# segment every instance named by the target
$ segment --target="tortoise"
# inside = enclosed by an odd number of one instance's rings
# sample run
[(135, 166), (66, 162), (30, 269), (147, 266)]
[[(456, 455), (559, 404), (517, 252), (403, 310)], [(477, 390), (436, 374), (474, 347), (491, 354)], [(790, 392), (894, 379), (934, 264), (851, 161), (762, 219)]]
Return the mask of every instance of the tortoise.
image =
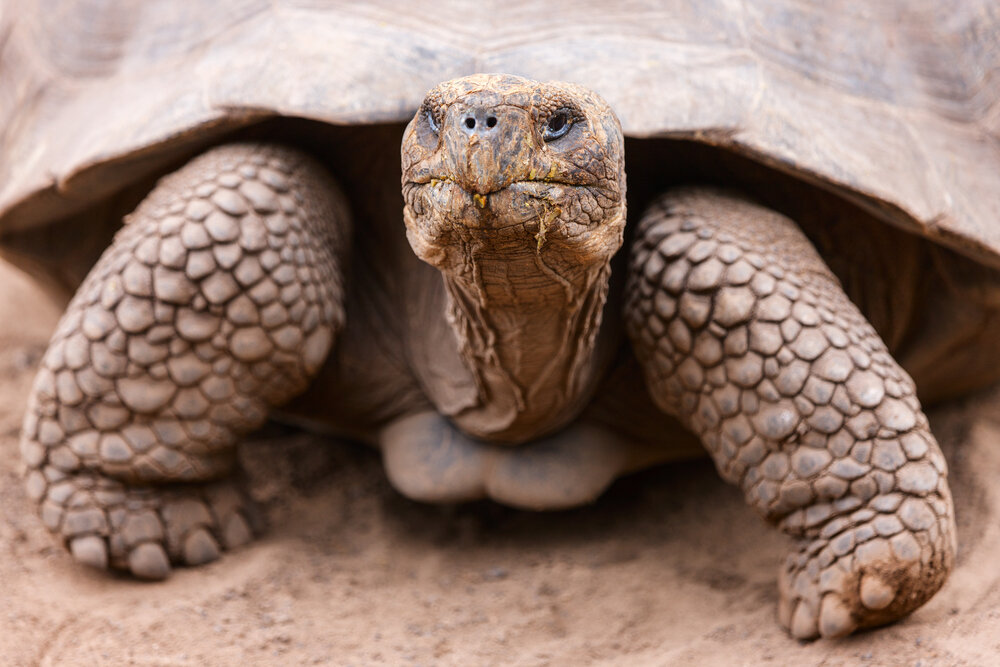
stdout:
[(512, 5), (362, 4), (322, 8), (298, 3), (74, 3), (57, 0), (43, 7), (14, 1), (0, 17), (0, 248), (67, 304), (33, 384), (21, 439), (27, 490), (45, 522), (80, 563), (162, 580), (174, 565), (202, 564), (252, 539), (258, 521), (232, 475), (237, 441), (273, 415), (368, 442), (380, 448), (390, 482), (405, 495), (434, 503), (486, 498), (530, 509), (557, 509), (593, 501), (618, 475), (704, 450), (756, 511), (796, 541), (779, 572), (779, 620), (796, 638), (836, 637), (906, 616), (939, 590), (955, 560), (955, 526), (945, 463), (920, 404), (956, 397), (997, 380), (1000, 201), (997, 95), (987, 76), (999, 63), (1000, 12), (984, 0), (942, 10), (930, 2), (859, 5), (780, 0), (725, 7), (681, 0), (615, 9), (596, 2), (532, 13)]

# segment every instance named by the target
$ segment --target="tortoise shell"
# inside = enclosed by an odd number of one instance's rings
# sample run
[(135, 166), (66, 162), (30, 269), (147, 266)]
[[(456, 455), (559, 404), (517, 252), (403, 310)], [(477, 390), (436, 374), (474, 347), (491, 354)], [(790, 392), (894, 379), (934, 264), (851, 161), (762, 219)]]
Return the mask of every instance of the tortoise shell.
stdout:
[(37, 226), (80, 210), (227, 131), (275, 116), (303, 117), (343, 126), (408, 120), (429, 88), (441, 81), (479, 71), (504, 71), (536, 79), (573, 81), (599, 92), (615, 109), (628, 136), (688, 138), (728, 149), (838, 192), (891, 223), (940, 242), (988, 264), (1000, 265), (1000, 8), (993, 0), (969, 0), (945, 6), (931, 0), (867, 3), (794, 0), (736, 3), (725, 0), (609, 3), (592, 0), (538, 6), (522, 2), (343, 2), (328, 6), (308, 0), (245, 0), (195, 5), (134, 0), (10, 0), (0, 14), (0, 233)]

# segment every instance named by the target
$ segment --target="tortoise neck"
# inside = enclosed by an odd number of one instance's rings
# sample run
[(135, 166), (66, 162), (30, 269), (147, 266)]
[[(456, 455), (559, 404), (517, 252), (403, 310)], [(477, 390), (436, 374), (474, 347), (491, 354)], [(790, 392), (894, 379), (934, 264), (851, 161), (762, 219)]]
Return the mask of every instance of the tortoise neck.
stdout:
[(498, 255), (480, 254), (472, 249), (470, 260), (460, 272), (442, 271), (448, 297), (447, 318), (459, 342), (459, 354), (475, 378), (480, 401), (454, 417), (454, 421), (469, 434), (486, 439), (519, 443), (561, 427), (576, 415), (588, 399), (599, 366), (594, 353), (609, 287), (610, 265), (608, 261), (586, 265), (563, 261), (531, 248), (523, 253)]

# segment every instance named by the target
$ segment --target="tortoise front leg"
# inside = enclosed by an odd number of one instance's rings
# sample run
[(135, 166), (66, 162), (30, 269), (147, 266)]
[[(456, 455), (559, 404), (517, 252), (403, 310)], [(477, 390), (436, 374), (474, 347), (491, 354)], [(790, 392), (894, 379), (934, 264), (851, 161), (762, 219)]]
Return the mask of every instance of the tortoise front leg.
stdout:
[(740, 486), (749, 505), (799, 541), (779, 573), (779, 619), (796, 637), (838, 636), (898, 619), (920, 606), (942, 586), (954, 561), (955, 531), (945, 463), (916, 397), (913, 383), (888, 353), (878, 335), (848, 298), (801, 231), (789, 219), (738, 198), (710, 190), (685, 190), (662, 197), (644, 215), (632, 250), (626, 315), (628, 331), (644, 369), (647, 385), (660, 409), (677, 416), (700, 437), (724, 479)]
[(40, 503), (44, 524), (63, 538), (76, 559), (94, 566), (126, 569), (143, 578), (165, 578), (172, 563), (196, 564), (217, 558), (221, 547), (234, 547), (251, 539), (252, 511), (230, 476), (238, 437), (262, 424), (270, 409), (302, 391), (323, 362), (344, 318), (341, 266), (349, 233), (347, 212), (334, 183), (318, 164), (293, 150), (259, 145), (236, 144), (213, 149), (161, 181), (131, 216), (81, 286), (57, 328), (34, 384), (21, 440), (29, 494)]

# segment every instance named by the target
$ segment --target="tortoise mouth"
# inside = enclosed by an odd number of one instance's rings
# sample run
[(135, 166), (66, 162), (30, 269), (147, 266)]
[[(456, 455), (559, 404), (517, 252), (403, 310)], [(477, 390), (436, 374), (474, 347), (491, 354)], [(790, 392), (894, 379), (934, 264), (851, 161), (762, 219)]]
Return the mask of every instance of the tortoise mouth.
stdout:
[(402, 188), (407, 207), (419, 218), (430, 218), (442, 225), (465, 228), (471, 230), (498, 230), (524, 227), (531, 234), (564, 232), (570, 236), (592, 229), (608, 219), (616, 219), (616, 215), (580, 216), (579, 211), (587, 208), (584, 204), (585, 200), (607, 199), (612, 194), (597, 186), (552, 179), (519, 179), (486, 193), (479, 193), (465, 186), (452, 177), (445, 177), (409, 181)]
[(437, 186), (445, 184), (453, 185), (463, 190), (471, 196), (480, 195), (491, 195), (517, 185), (533, 184), (538, 186), (553, 185), (558, 185), (570, 187), (587, 187), (591, 185), (562, 179), (545, 177), (533, 178), (517, 178), (486, 192), (476, 192), (474, 188), (463, 185), (454, 175), (423, 175), (409, 180), (403, 185), (404, 189), (407, 185), (418, 186), (426, 185)]

